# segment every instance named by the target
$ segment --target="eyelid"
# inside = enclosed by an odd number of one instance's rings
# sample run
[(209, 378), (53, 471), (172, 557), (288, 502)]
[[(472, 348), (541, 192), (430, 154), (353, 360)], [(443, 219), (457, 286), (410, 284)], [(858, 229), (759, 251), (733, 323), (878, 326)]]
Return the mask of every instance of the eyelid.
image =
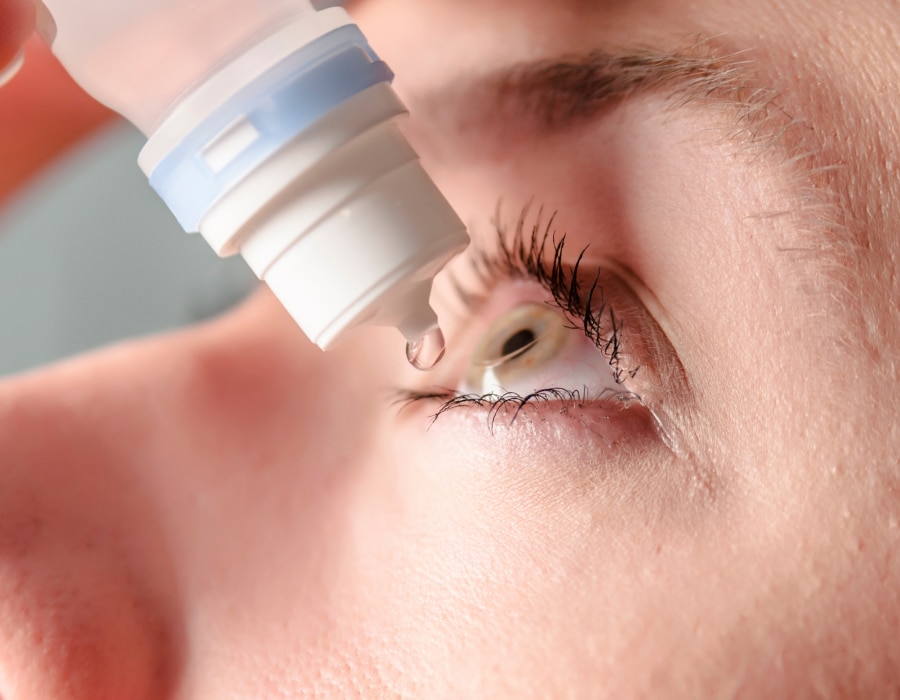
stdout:
[[(655, 432), (660, 437), (659, 425), (651, 411), (644, 406), (629, 386), (622, 384), (620, 390), (610, 389), (614, 384), (592, 381), (576, 386), (542, 386), (536, 382), (526, 395), (508, 391), (500, 395), (491, 389), (487, 394), (471, 393), (456, 388), (470, 365), (469, 352), (474, 348), (483, 332), (510, 311), (531, 303), (538, 303), (555, 313), (562, 314), (548, 299), (548, 291), (532, 279), (497, 279), (492, 292), (478, 308), (478, 316), (465, 321), (463, 331), (451, 340), (451, 352), (438, 370), (447, 381), (423, 391), (404, 391), (399, 393), (397, 403), (404, 407), (415, 403), (432, 407), (429, 413), (432, 423), (452, 412), (465, 408), (469, 410), (461, 415), (483, 419), (493, 435), (498, 424), (512, 427), (527, 408), (530, 416), (540, 416), (541, 424), (554, 425), (563, 417), (574, 422), (570, 424), (575, 431), (587, 429), (606, 446), (614, 445), (618, 441), (651, 436)], [(604, 363), (604, 358), (593, 344), (584, 337), (583, 330), (572, 324), (567, 327), (574, 343), (593, 350), (597, 360)], [(608, 381), (614, 381), (612, 371), (602, 372), (596, 364), (590, 369), (589, 355), (576, 366), (608, 376)], [(524, 377), (521, 382), (531, 384)]]
[[(542, 224), (540, 212), (530, 228), (525, 223), (527, 214), (525, 210), (512, 231), (497, 225), (496, 245), (490, 248), (478, 248), (468, 253), (469, 269), (474, 279), (463, 282), (459, 276), (453, 278), (453, 288), (466, 310), (464, 325), (470, 328), (497, 307), (504, 313), (511, 308), (513, 300), (498, 299), (498, 289), (512, 290), (516, 304), (531, 301), (554, 305), (574, 327), (579, 329), (600, 349), (621, 383), (636, 376), (641, 366), (638, 353), (629, 354), (627, 365), (622, 362), (626, 355), (620, 334), (621, 321), (611, 301), (621, 297), (623, 285), (604, 273), (602, 266), (595, 263), (585, 264), (587, 249), (579, 251), (572, 262), (565, 246), (565, 236), (555, 234), (552, 215)], [(523, 291), (522, 284), (530, 284), (535, 291)]]
[[(603, 351), (624, 390), (612, 397), (608, 392), (599, 401), (615, 400), (625, 405), (637, 402), (651, 414), (659, 435), (668, 446), (678, 451), (682, 441), (672, 397), (687, 390), (683, 369), (672, 346), (643, 301), (645, 295), (636, 293), (637, 284), (632, 275), (621, 274), (621, 266), (591, 255), (588, 247), (573, 255), (565, 249), (565, 236), (556, 234), (553, 227), (554, 215), (544, 220), (540, 209), (532, 224), (527, 225), (528, 210), (524, 209), (512, 230), (497, 224), (495, 246), (477, 248), (466, 253), (474, 279), (463, 282), (459, 276), (451, 277), (452, 287), (464, 306), (462, 337), (451, 338), (452, 357), (434, 376), (447, 378), (450, 371), (458, 379), (464, 371), (458, 349), (473, 346), (472, 334), (487, 327), (496, 315), (526, 301), (542, 301), (560, 309), (571, 323)], [(405, 403), (427, 400), (443, 404), (434, 417), (458, 406), (486, 405), (488, 397), (469, 395), (444, 387), (458, 385), (457, 381), (445, 381), (444, 385), (425, 391), (402, 392)], [(580, 404), (591, 399), (581, 388), (548, 387), (529, 396), (504, 396), (501, 403), (523, 405), (538, 400), (544, 403), (566, 401)], [(584, 308), (570, 309), (573, 298)]]
[(554, 228), (555, 213), (543, 223), (541, 210), (530, 227), (526, 226), (528, 211), (526, 207), (511, 231), (500, 225), (496, 225), (497, 235), (494, 248), (475, 248), (469, 255), (470, 267), (480, 292), (472, 292), (456, 278), (454, 288), (473, 318), (482, 315), (486, 300), (495, 296), (497, 287), (505, 283), (525, 280), (540, 285), (553, 304), (602, 351), (619, 380), (634, 377), (640, 368), (639, 356), (635, 355), (629, 367), (622, 363), (622, 347), (616, 310), (608, 301), (621, 298), (622, 283), (609, 285), (616, 280), (605, 272), (606, 266), (600, 261), (587, 258), (588, 246), (571, 256), (566, 248), (566, 236), (557, 234)]

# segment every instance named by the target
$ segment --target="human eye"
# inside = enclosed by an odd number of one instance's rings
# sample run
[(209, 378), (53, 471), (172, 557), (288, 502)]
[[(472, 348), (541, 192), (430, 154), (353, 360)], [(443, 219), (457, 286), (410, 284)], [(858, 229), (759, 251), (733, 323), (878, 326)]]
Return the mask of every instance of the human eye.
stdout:
[(434, 420), (459, 407), (484, 412), (492, 426), (501, 415), (514, 422), (525, 408), (563, 412), (576, 418), (599, 409), (607, 419), (625, 415), (646, 414), (666, 444), (675, 444), (674, 427), (668, 411), (664, 378), (681, 377), (678, 360), (657, 324), (614, 262), (596, 258), (590, 247), (569, 251), (565, 235), (555, 230), (553, 217), (543, 221), (540, 214), (529, 225), (527, 209), (510, 230), (498, 225), (494, 244), (469, 253), (470, 282), (454, 284), (466, 310), (460, 334), (451, 341), (457, 355), (444, 376), (446, 383), (402, 392), (406, 404), (432, 404)]
[(546, 396), (590, 399), (624, 394), (625, 390), (622, 378), (613, 365), (613, 360), (583, 335), (577, 334), (563, 311), (546, 302), (526, 301), (516, 305), (495, 319), (479, 339), (471, 356), (461, 389), (466, 395), (475, 396), (486, 402), (503, 400), (512, 397), (521, 402), (525, 397)]

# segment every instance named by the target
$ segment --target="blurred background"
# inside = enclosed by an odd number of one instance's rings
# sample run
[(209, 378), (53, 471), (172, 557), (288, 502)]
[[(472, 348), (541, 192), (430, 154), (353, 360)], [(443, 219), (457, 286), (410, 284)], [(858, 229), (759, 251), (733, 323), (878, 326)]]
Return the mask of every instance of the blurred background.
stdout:
[(0, 376), (20, 372), (121, 339), (175, 328), (212, 317), (240, 301), (258, 283), (241, 259), (220, 260), (199, 236), (185, 234), (147, 183), (135, 160), (145, 137), (79, 92), (40, 43), (33, 40), (27, 48), (25, 68), (0, 91)]

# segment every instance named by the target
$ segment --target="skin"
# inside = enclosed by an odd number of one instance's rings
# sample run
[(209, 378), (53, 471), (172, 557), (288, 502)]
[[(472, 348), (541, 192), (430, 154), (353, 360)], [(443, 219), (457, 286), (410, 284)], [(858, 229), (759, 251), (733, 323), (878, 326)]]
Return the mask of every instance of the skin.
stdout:
[[(0, 159), (5, 165), (0, 171), (0, 204), (67, 149), (99, 127), (109, 122), (112, 115), (107, 109), (87, 97), (65, 72), (39, 39), (33, 36), (23, 47), (26, 59), (14, 78), (0, 89)], [(6, 65), (6, 56), (15, 56), (18, 38), (28, 35), (10, 32), (0, 34), (0, 66)], [(17, 11), (18, 4), (6, 5), (0, 3), (0, 13), (10, 12), (20, 23), (31, 18), (30, 4), (23, 5), (29, 12)], [(5, 15), (0, 14), (0, 32), (16, 26), (15, 19), (6, 25)]]
[(0, 65), (5, 65), (10, 62), (20, 45), (23, 44), (32, 31), (35, 19), (35, 13), (32, 4), (26, 0), (15, 0), (4, 3), (0, 8)]
[[(5, 698), (406, 697), (894, 697), (900, 695), (900, 546), (898, 258), (900, 105), (900, 8), (893, 2), (671, 1), (614, 3), (516, 1), (362, 0), (350, 7), (371, 41), (398, 74), (397, 88), (413, 109), (407, 129), (425, 164), (478, 239), (487, 242), (499, 198), (509, 220), (531, 201), (558, 212), (556, 227), (621, 273), (653, 318), (663, 366), (637, 375), (648, 404), (664, 410), (675, 448), (662, 439), (642, 406), (622, 411), (545, 405), (490, 423), (478, 408), (456, 408), (430, 423), (437, 404), (392, 407), (388, 388), (458, 383), (486, 326), (520, 303), (545, 294), (526, 284), (502, 283), (475, 318), (462, 313), (444, 277), (434, 295), (453, 347), (444, 365), (429, 377), (406, 368), (397, 331), (371, 328), (330, 354), (312, 348), (266, 291), (212, 324), (119, 346), (0, 383), (0, 695)], [(465, 119), (478, 105), (455, 106), (451, 86), (517, 62), (632, 41), (684, 46), (699, 34), (720, 38), (750, 62), (753, 86), (774, 90), (773, 119), (789, 117), (783, 140), (803, 148), (798, 168), (783, 165), (782, 142), (735, 146), (724, 112), (695, 105), (672, 109), (660, 94), (638, 97), (571, 128), (549, 132), (516, 116), (499, 125)]]

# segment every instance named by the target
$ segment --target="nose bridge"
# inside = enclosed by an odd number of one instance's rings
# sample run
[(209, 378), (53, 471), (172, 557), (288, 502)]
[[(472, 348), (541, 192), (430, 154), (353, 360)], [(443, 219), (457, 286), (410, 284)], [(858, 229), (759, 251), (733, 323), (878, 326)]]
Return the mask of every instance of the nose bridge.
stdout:
[[(190, 381), (185, 391), (186, 411), (211, 435), (215, 435), (222, 449), (237, 454), (254, 445), (271, 453), (274, 460), (288, 457), (301, 469), (352, 458), (365, 450), (377, 413), (385, 408), (386, 381), (379, 370), (383, 335), (375, 331), (373, 343), (366, 332), (325, 353), (307, 339), (269, 293), (264, 290), (211, 329), (191, 360)], [(402, 353), (402, 340), (397, 336), (398, 353)]]
[(173, 514), (170, 543), (176, 559), (191, 571), (184, 584), (187, 597), (202, 589), (203, 571), (225, 571), (217, 585), (232, 590), (248, 609), (270, 610), (259, 586), (259, 571), (274, 569), (269, 557), (274, 550), (279, 560), (285, 557), (282, 584), (295, 592), (317, 584), (316, 554), (325, 546), (331, 552), (347, 526), (348, 504), (378, 459), (374, 445), (377, 407), (383, 393), (370, 390), (372, 373), (357, 365), (346, 366), (350, 347), (323, 352), (313, 345), (267, 292), (211, 329), (192, 359), (177, 399), (166, 403), (170, 411), (151, 468), (167, 513)]

